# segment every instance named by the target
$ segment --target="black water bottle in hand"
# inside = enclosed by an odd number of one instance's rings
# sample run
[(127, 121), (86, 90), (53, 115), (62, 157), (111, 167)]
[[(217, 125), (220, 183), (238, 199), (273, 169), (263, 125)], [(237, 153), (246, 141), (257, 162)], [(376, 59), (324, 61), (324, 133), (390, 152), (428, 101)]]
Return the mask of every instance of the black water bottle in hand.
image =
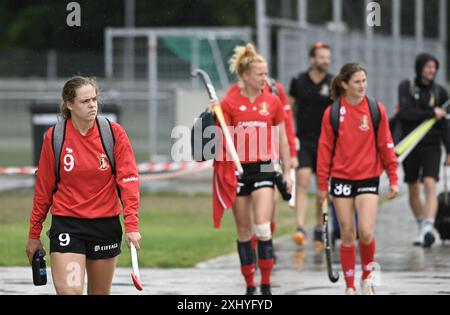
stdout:
[(275, 177), (275, 183), (278, 189), (282, 196), (283, 200), (288, 201), (291, 199), (292, 195), (287, 190), (287, 183), (282, 173), (278, 172), (276, 172)]
[(39, 286), (46, 285), (47, 281), (47, 274), (46, 270), (45, 253), (42, 251), (37, 251), (33, 256), (32, 264), (33, 282), (35, 286)]

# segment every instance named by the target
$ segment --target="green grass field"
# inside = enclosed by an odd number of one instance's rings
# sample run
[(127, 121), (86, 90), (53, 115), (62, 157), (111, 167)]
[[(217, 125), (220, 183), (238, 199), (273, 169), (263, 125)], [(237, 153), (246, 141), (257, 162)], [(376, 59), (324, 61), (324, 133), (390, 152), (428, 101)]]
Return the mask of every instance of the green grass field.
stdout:
[[(232, 213), (227, 211), (224, 216), (221, 229), (217, 230), (212, 227), (211, 195), (199, 195), (191, 196), (176, 194), (142, 194), (140, 212), (140, 231), (142, 235), (142, 249), (139, 254), (141, 266), (152, 267), (191, 267), (201, 261), (236, 251), (236, 233)], [(1, 215), (0, 220), (0, 266), (23, 266), (28, 264), (25, 252), (25, 245), (27, 240), (29, 215), (31, 210), (33, 196), (32, 192), (9, 192), (0, 194)], [(280, 202), (277, 236), (292, 232), (295, 228), (293, 211), (289, 208), (286, 202)], [(127, 247), (122, 243), (122, 254), (119, 259), (119, 266), (131, 266)], [(46, 249), (48, 250), (48, 239), (44, 234), (49, 228), (51, 219), (49, 214), (45, 223), (42, 238)], [(313, 211), (309, 211), (309, 218), (313, 217)]]

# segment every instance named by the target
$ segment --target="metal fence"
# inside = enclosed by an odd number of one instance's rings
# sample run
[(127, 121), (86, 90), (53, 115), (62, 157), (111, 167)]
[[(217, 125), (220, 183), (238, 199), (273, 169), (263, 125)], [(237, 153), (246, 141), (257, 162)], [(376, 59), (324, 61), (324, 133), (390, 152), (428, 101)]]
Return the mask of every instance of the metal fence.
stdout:
[[(55, 111), (60, 100), (59, 95), (64, 82), (60, 80), (49, 81), (43, 80), (0, 80), (0, 166), (27, 166), (32, 165), (32, 130), (32, 122), (29, 108), (32, 103), (38, 101), (55, 102)], [(122, 106), (121, 124), (125, 129), (132, 143), (138, 162), (149, 162), (148, 132), (149, 128), (148, 119), (148, 94), (146, 90), (147, 83), (142, 81), (136, 81), (131, 89), (122, 82), (115, 82), (100, 80), (99, 83), (104, 95), (103, 103), (114, 103)], [(169, 156), (172, 144), (170, 136), (174, 122), (175, 91), (171, 89), (163, 89), (158, 91), (158, 116), (156, 130), (158, 138), (165, 141), (159, 141), (155, 157), (159, 155)]]
[[(414, 63), (416, 55), (421, 52), (417, 48), (417, 43), (415, 38), (402, 37), (396, 41), (392, 37), (380, 35), (374, 35), (369, 39), (361, 32), (356, 31), (343, 33), (329, 31), (325, 28), (315, 26), (301, 29), (283, 29), (278, 32), (278, 50), (277, 63), (280, 82), (289, 87), (290, 80), (300, 72), (305, 71), (308, 67), (308, 57), (309, 49), (315, 41), (320, 40), (329, 44), (332, 49), (332, 62), (330, 72), (337, 73), (343, 64), (350, 61), (362, 63), (368, 69), (368, 94), (375, 96), (385, 105), (389, 113), (393, 112), (394, 106), (398, 103), (397, 88), (401, 80), (414, 77)], [(443, 61), (443, 65), (438, 73), (437, 81), (445, 84), (445, 50), (441, 42), (437, 40), (425, 39), (423, 43), (423, 50), (434, 54), (439, 60)]]
[(152, 157), (156, 154), (158, 143), (157, 133), (155, 129), (159, 116), (159, 110), (158, 100), (155, 96), (161, 89), (171, 86), (175, 88), (182, 87), (198, 87), (198, 81), (192, 79), (191, 74), (192, 70), (199, 67), (208, 71), (213, 81), (220, 87), (228, 86), (231, 80), (227, 67), (227, 62), (233, 53), (233, 48), (238, 44), (242, 44), (251, 39), (251, 29), (247, 28), (105, 28), (105, 71), (107, 79), (121, 79), (132, 84), (135, 79), (147, 77), (148, 90), (148, 100), (149, 152)]

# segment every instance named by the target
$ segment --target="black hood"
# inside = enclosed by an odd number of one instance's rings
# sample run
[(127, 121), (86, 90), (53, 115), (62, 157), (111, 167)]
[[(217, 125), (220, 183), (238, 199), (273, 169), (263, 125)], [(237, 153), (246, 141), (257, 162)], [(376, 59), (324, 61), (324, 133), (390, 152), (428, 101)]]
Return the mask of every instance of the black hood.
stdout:
[(430, 54), (426, 53), (420, 53), (416, 58), (415, 64), (416, 78), (419, 79), (421, 78), (422, 70), (424, 66), (428, 61), (433, 60), (436, 64), (436, 70), (440, 69), (439, 68), (439, 62), (435, 57)]

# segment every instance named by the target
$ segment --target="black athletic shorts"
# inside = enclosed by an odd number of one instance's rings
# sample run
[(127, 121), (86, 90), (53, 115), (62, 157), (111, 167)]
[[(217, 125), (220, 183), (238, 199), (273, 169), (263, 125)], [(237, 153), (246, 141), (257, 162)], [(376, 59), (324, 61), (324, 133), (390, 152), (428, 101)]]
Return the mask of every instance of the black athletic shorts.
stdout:
[(405, 173), (404, 182), (407, 183), (413, 183), (419, 180), (419, 177), (422, 182), (424, 177), (431, 177), (436, 179), (436, 181), (439, 181), (439, 175), (441, 156), (441, 146), (435, 146), (423, 147), (419, 146), (414, 149), (404, 161), (403, 163), (404, 175)]
[(50, 252), (71, 253), (85, 254), (87, 259), (106, 259), (118, 256), (121, 252), (122, 229), (119, 216), (107, 218), (89, 219), (82, 219), (70, 217), (57, 216), (53, 216), (51, 228), (48, 233), (50, 240)]
[(317, 162), (318, 148), (316, 145), (306, 144), (302, 144), (299, 151), (298, 152), (298, 158), (299, 164), (298, 168), (312, 168), (313, 172), (316, 173)]
[(270, 188), (274, 189), (275, 182), (274, 181), (275, 174), (271, 160), (266, 162), (263, 162), (247, 164), (242, 164), (244, 172), (242, 177), (238, 179), (237, 196), (248, 196), (254, 191), (261, 188)]
[(364, 180), (356, 180), (358, 181), (351, 180), (347, 180), (332, 178), (330, 184), (330, 194), (335, 197), (342, 198), (352, 198), (362, 194), (373, 194), (378, 195), (379, 187), (379, 178), (375, 178)]

